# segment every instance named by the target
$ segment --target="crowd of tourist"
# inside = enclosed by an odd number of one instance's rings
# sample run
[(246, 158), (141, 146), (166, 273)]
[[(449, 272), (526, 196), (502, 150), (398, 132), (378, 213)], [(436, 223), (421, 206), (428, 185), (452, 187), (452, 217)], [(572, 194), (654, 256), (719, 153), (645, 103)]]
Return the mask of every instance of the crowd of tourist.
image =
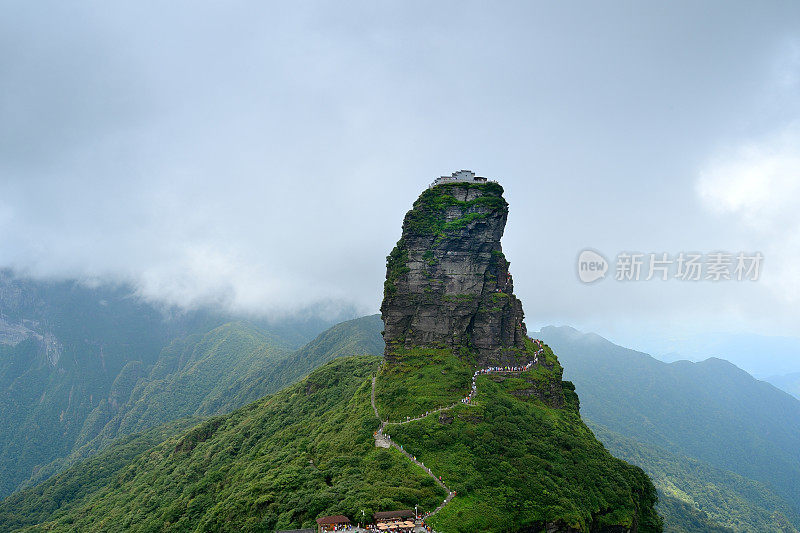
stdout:
[(540, 347), (534, 354), (533, 359), (523, 366), (492, 366), (477, 370), (473, 374), (470, 393), (460, 401), (464, 404), (470, 404), (477, 391), (477, 385), (476, 381), (478, 376), (492, 373), (503, 372), (523, 372), (528, 370), (535, 365), (538, 364), (538, 356), (541, 355), (544, 350), (540, 340), (533, 340)]
[[(539, 363), (539, 356), (545, 351), (541, 340), (532, 341), (538, 346), (538, 350), (534, 353), (531, 361), (524, 365), (491, 366), (477, 370), (473, 374), (470, 392), (466, 397), (459, 401), (464, 404), (470, 404), (477, 392), (477, 376), (496, 373), (526, 372)], [(438, 480), (441, 485), (446, 488), (440, 475), (437, 479), (432, 471), (414, 456), (408, 453), (403, 446), (393, 442), (390, 435), (384, 433), (383, 428), (388, 422), (384, 421), (379, 429), (375, 432), (376, 444), (380, 438), (385, 440), (386, 446), (393, 445), (420, 467), (430, 476)], [(407, 523), (401, 526), (399, 521), (394, 523), (394, 528), (385, 523), (373, 526), (377, 529), (368, 529), (372, 531), (406, 531), (403, 526), (409, 527), (412, 523)], [(445, 505), (456, 495), (455, 491), (448, 490), (448, 495), (437, 509), (419, 516), (423, 521), (422, 525), (427, 531), (431, 531), (430, 527), (424, 525), (424, 519), (435, 513)], [(428, 411), (416, 418), (406, 417), (405, 421), (398, 424), (402, 424), (421, 419), (433, 412), (443, 411), (454, 407), (450, 406)], [(413, 531), (413, 527), (407, 531)]]

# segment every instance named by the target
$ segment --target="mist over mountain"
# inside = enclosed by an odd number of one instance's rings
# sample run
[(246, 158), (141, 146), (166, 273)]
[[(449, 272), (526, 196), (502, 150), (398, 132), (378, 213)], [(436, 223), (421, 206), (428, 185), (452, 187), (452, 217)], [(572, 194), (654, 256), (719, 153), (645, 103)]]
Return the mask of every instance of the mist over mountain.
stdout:
[[(562, 369), (552, 349), (527, 337), (522, 312), (500, 243), (508, 209), (498, 183), (443, 184), (423, 192), (405, 219), (402, 238), (388, 258), (383, 310), (385, 344), (376, 337), (377, 317), (366, 317), (332, 327), (293, 355), (274, 347), (268, 335), (239, 324), (225, 324), (204, 334), (178, 338), (163, 350), (150, 371), (127, 393), (130, 403), (102, 405), (98, 418), (108, 419), (98, 445), (88, 441), (89, 454), (99, 451), (108, 461), (108, 468), (95, 473), (97, 460), (69, 457), (63, 474), (13, 495), (0, 508), (0, 522), (15, 527), (106, 529), (112, 524), (168, 524), (180, 529), (196, 522), (212, 529), (306, 526), (322, 513), (371, 514), (395, 506), (419, 505), (429, 513), (427, 520), (445, 531), (518, 529), (616, 532), (620, 527), (641, 532), (661, 531), (661, 520), (654, 509), (656, 491), (642, 470), (611, 456), (581, 421), (573, 384), (561, 380)], [(275, 371), (273, 383), (296, 380), (306, 370), (346, 351), (364, 353), (384, 347), (384, 360), (363, 356), (336, 358), (297, 383), (233, 412), (213, 417), (186, 432), (178, 421), (170, 422), (176, 433), (143, 452), (157, 432), (121, 441), (112, 439), (179, 416), (200, 417), (235, 407), (233, 401), (268, 392), (261, 377)], [(152, 504), (141, 522), (144, 501)], [(488, 364), (496, 375), (480, 373)]]
[[(0, 420), (7, 429), (0, 438), (0, 496), (8, 494), (24, 483), (45, 479), (68, 464), (96, 452), (117, 437), (190, 415), (203, 416), (227, 412), (295, 380), (325, 359), (325, 349), (314, 357), (303, 352), (298, 363), (276, 372), (269, 372), (329, 324), (314, 314), (281, 320), (230, 323), (236, 316), (207, 310), (185, 311), (155, 306), (136, 297), (128, 286), (89, 286), (72, 281), (42, 282), (19, 278), (3, 271), (0, 275)], [(361, 349), (356, 335), (348, 341), (355, 354), (378, 350)]]
[[(505, 9), (474, 2), (456, 12), (448, 4), (387, 6), (317, 2), (312, 10), (288, 2), (279, 6), (251, 2), (196, 5), (185, 1), (161, 7), (158, 18), (143, 4), (67, 5), (11, 2), (0, 24), (5, 46), (2, 95), (5, 112), (0, 127), (0, 267), (12, 267), (42, 279), (100, 279), (131, 283), (146, 297), (185, 307), (209, 304), (274, 315), (323, 302), (353, 302), (360, 314), (372, 313), (379, 306), (384, 254), (399, 237), (398, 219), (431, 178), (459, 166), (502, 177), (508, 200), (521, 206), (506, 234), (506, 252), (520, 274), (516, 290), (523, 301), (541, 301), (549, 307), (548, 319), (609, 335), (614, 328), (636, 333), (647, 324), (668, 325), (667, 337), (721, 329), (798, 337), (799, 286), (796, 277), (798, 212), (798, 44), (800, 7), (792, 2), (765, 3), (755, 15), (746, 2), (703, 8), (684, 3), (628, 5), (509, 2)], [(575, 281), (575, 255), (589, 245), (611, 256), (623, 250), (676, 253), (691, 250), (763, 251), (767, 266), (757, 284), (601, 283), (590, 289)], [(464, 28), (481, 28), (465, 39)], [(674, 206), (687, 206), (675, 217)]]
[[(272, 532), (368, 522), (394, 533), (800, 533), (800, 80), (800, 1), (728, 2), (372, 2), (175, 1), (159, 3), (8, 0), (0, 17), (0, 532)], [(418, 523), (388, 524), (386, 512)]]
[[(47, 454), (27, 452), (15, 445), (13, 432), (4, 433), (8, 491), (24, 486), (25, 501), (34, 507), (45, 504), (30, 499), (37, 484), (62, 471), (85, 481), (89, 471), (79, 465), (124, 464), (141, 451), (210, 415), (224, 413), (286, 386), (338, 355), (383, 352), (382, 323), (377, 315), (338, 324), (300, 348), (324, 324), (318, 319), (266, 323), (230, 322), (230, 316), (196, 312), (169, 313), (138, 300), (125, 287), (88, 286), (72, 282), (44, 283), (16, 278), (6, 273), (2, 279), (2, 338), (0, 372), (4, 385), (3, 422), (26, 436), (36, 435), (25, 424), (36, 423)], [(566, 371), (581, 396), (581, 411), (594, 432), (615, 455), (643, 467), (653, 479), (660, 494), (659, 510), (667, 516), (665, 530), (679, 532), (697, 529), (743, 531), (774, 528), (784, 518), (797, 528), (796, 505), (780, 474), (757, 465), (792, 456), (791, 444), (777, 438), (798, 425), (796, 419), (775, 419), (774, 407), (789, 397), (721, 361), (666, 364), (641, 353), (616, 346), (598, 336), (564, 328), (545, 328), (539, 335), (558, 349)], [(46, 425), (49, 402), (68, 402), (71, 390), (73, 403), (86, 403), (82, 416), (65, 409), (66, 426), (56, 422)], [(124, 436), (181, 417), (184, 422), (174, 421), (133, 447), (113, 448)], [(82, 377), (100, 375), (97, 395), (80, 401)], [(20, 402), (20, 383), (40, 383), (29, 403)], [(720, 439), (728, 444), (723, 455), (713, 453)], [(789, 417), (794, 399), (778, 411)], [(788, 459), (779, 468), (792, 470), (795, 459)], [(56, 394), (68, 386), (66, 397)], [(767, 443), (758, 435), (771, 435)], [(92, 457), (105, 457), (97, 464)], [(79, 430), (61, 430), (79, 425)], [(103, 450), (116, 449), (110, 456)]]

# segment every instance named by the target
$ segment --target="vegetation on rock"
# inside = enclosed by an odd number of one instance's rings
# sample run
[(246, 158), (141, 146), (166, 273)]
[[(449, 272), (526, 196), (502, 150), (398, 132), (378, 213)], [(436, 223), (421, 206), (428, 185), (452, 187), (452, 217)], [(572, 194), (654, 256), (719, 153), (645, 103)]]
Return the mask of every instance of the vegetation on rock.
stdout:
[[(428, 521), (440, 531), (610, 531), (622, 528), (640, 532), (661, 531), (661, 519), (655, 510), (656, 490), (643, 470), (613, 457), (581, 421), (578, 398), (571, 383), (562, 381), (562, 369), (553, 351), (527, 338), (521, 303), (513, 294), (513, 283), (500, 244), (508, 209), (500, 186), (456, 183), (436, 186), (424, 191), (406, 216), (401, 239), (388, 258), (386, 288), (381, 309), (385, 325), (386, 359), (375, 382), (378, 414), (390, 423), (382, 429), (430, 468), (458, 495)], [(533, 363), (529, 371), (477, 376), (477, 396), (467, 402), (475, 371), (485, 367), (518, 367)]]

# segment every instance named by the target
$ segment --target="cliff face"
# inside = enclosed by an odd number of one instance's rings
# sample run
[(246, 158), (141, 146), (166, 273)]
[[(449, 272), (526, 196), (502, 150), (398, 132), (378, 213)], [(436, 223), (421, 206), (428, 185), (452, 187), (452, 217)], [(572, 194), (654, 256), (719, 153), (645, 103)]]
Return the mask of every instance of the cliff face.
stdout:
[[(402, 236), (388, 258), (382, 310), (386, 360), (373, 381), (377, 412), (395, 440), (444, 480), (456, 495), (440, 512), (428, 518), (431, 526), (440, 531), (506, 531), (608, 533), (661, 532), (661, 521), (654, 508), (656, 491), (644, 472), (612, 457), (580, 419), (579, 401), (572, 383), (562, 381), (562, 368), (550, 347), (527, 337), (522, 306), (513, 293), (513, 282), (500, 243), (509, 211), (499, 184), (449, 181), (425, 190), (404, 218)], [(522, 370), (481, 373), (475, 371), (486, 366), (519, 366), (532, 360), (534, 364)]]
[(523, 361), (526, 333), (521, 302), (513, 295), (513, 281), (500, 242), (507, 221), (508, 205), (502, 196), (503, 190), (499, 184), (452, 183), (435, 186), (423, 192), (404, 218), (402, 237), (387, 259), (387, 276), (381, 310), (385, 327), (386, 355), (391, 361), (397, 348), (426, 347), (464, 348), (476, 355), (478, 364), (509, 364)]

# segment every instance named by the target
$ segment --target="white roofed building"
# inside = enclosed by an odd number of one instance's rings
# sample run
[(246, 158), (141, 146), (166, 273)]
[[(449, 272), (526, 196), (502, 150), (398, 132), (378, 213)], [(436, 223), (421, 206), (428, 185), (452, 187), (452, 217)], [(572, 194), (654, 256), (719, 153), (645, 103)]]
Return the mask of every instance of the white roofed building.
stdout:
[(479, 183), (486, 183), (490, 180), (484, 177), (476, 176), (475, 173), (470, 170), (462, 169), (451, 174), (451, 176), (442, 176), (436, 179), (429, 187), (433, 187), (444, 184), (460, 182)]

